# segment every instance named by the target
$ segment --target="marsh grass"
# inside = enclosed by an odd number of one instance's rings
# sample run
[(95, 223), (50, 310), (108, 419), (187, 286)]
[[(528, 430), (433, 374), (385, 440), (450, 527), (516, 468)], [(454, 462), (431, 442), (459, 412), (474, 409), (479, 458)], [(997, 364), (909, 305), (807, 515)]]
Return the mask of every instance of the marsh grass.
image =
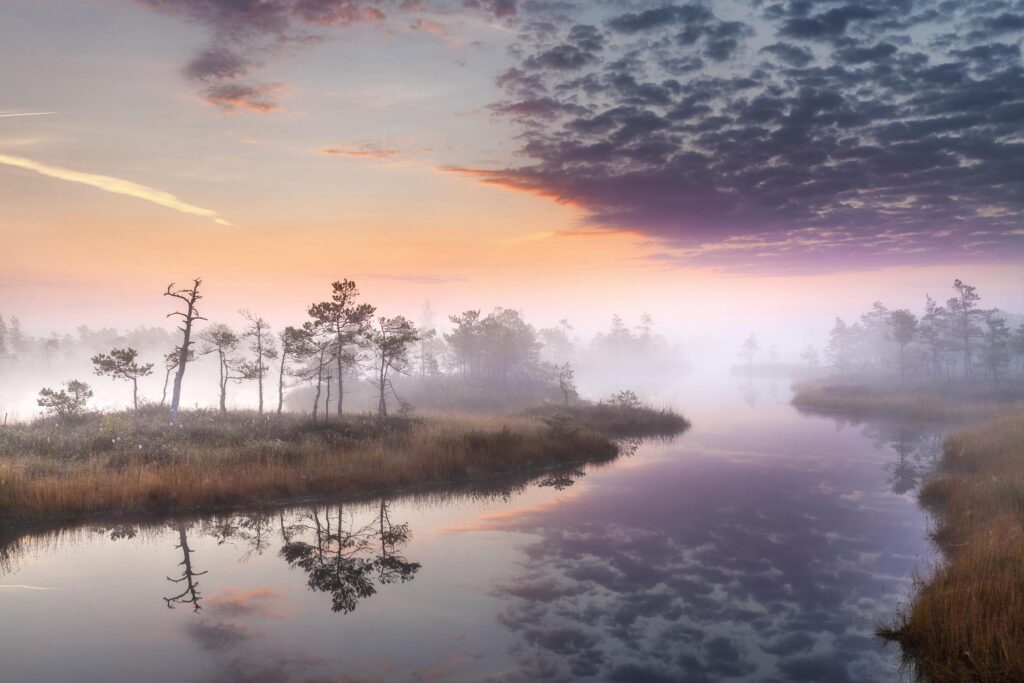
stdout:
[(568, 406), (550, 404), (530, 410), (526, 414), (548, 420), (562, 416), (572, 424), (614, 437), (663, 436), (673, 436), (684, 432), (690, 428), (690, 422), (683, 416), (667, 408), (657, 408), (641, 405), (625, 405), (609, 402), (586, 403), (574, 403)]
[(821, 414), (838, 414), (855, 419), (876, 418), (888, 418), (924, 421), (951, 421), (992, 417), (1015, 404), (1024, 405), (1024, 394), (1013, 389), (996, 390), (965, 387), (942, 388), (877, 386), (853, 384), (811, 382), (794, 385), (793, 405), (802, 411)]
[(881, 636), (899, 642), (922, 679), (942, 683), (949, 681), (980, 681), (1003, 683), (1024, 681), (1024, 409), (1018, 408), (985, 424), (957, 431), (946, 441), (938, 477), (926, 484), (920, 494), (921, 502), (933, 512), (936, 521), (935, 538), (947, 561), (918, 584), (910, 602), (893, 622), (878, 630)]
[(162, 410), (148, 410), (138, 413), (92, 414), (73, 420), (43, 419), (0, 429), (0, 521), (84, 518), (141, 513), (184, 512), (285, 500), (318, 495), (358, 495), (377, 491), (394, 492), (440, 483), (557, 466), (563, 463), (613, 459), (618, 453), (616, 444), (587, 427), (557, 432), (539, 420), (523, 416), (432, 415), (425, 418), (391, 418), (385, 421), (363, 415), (317, 424), (296, 416), (269, 417), (248, 413), (219, 414), (205, 411), (183, 413), (177, 424), (170, 424)]

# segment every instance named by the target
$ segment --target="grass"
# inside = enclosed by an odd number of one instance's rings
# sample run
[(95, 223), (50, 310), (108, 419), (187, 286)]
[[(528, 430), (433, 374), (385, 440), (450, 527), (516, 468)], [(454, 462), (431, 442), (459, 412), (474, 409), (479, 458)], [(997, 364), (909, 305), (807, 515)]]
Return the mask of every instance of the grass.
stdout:
[(795, 385), (792, 404), (801, 410), (814, 413), (837, 414), (857, 419), (888, 418), (928, 421), (944, 421), (985, 418), (998, 414), (1014, 403), (1024, 404), (1024, 395), (1018, 391), (1006, 390), (997, 391), (971, 388), (874, 386), (863, 384), (811, 382)]
[(879, 630), (881, 636), (899, 642), (922, 679), (935, 682), (974, 681), (1005, 683), (1024, 681), (1024, 408), (1017, 408), (989, 422), (956, 432), (946, 441), (938, 477), (926, 484), (920, 494), (921, 501), (936, 517), (935, 539), (947, 559), (926, 581), (920, 581), (910, 602), (891, 624)]
[(322, 495), (363, 495), (375, 492), (391, 492), (588, 460), (609, 460), (618, 454), (616, 443), (589, 428), (555, 429), (540, 420), (523, 416), (436, 415), (425, 418), (391, 418), (384, 422), (370, 417), (351, 417), (327, 423), (313, 423), (297, 416), (261, 417), (251, 413), (220, 414), (203, 411), (183, 413), (177, 425), (171, 425), (161, 409), (133, 413), (91, 414), (67, 423), (50, 418), (0, 428), (0, 521), (9, 522), (107, 517), (114, 515), (194, 511), (273, 502)]
[(672, 436), (688, 430), (691, 425), (684, 417), (669, 409), (662, 409), (639, 405), (626, 405), (610, 402), (582, 402), (564, 406), (551, 404), (528, 411), (529, 415), (537, 416), (549, 421), (555, 418), (563, 417), (573, 424), (614, 437), (659, 436)]

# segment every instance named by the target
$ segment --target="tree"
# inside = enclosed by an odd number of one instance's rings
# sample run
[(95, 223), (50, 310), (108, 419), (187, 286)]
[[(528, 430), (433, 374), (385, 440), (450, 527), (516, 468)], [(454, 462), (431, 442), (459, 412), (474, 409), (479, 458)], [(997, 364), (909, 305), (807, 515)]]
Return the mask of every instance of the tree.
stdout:
[(287, 365), (289, 361), (301, 358), (311, 353), (311, 331), (303, 327), (299, 328), (288, 326), (278, 335), (281, 347), (278, 383), (278, 397), (277, 414), (281, 415), (283, 410), (285, 377), (289, 372)]
[(278, 354), (274, 344), (274, 340), (270, 332), (270, 326), (265, 320), (247, 311), (241, 311), (242, 315), (249, 323), (240, 337), (249, 341), (249, 349), (254, 354), (253, 359), (242, 364), (241, 369), (243, 378), (257, 381), (258, 391), (258, 414), (262, 415), (264, 408), (264, 379), (269, 369), (269, 362), (275, 359)]
[(21, 324), (18, 317), (13, 316), (9, 319), (8, 328), (8, 345), (9, 351), (12, 355), (16, 355), (24, 349), (25, 342), (25, 338), (21, 330)]
[(123, 349), (113, 348), (109, 354), (97, 354), (91, 358), (95, 374), (99, 376), (109, 376), (116, 380), (125, 380), (132, 382), (133, 396), (133, 404), (134, 410), (138, 411), (138, 378), (150, 375), (154, 366), (152, 363), (140, 365), (137, 361), (138, 352), (132, 348), (128, 347)]
[(635, 392), (627, 389), (628, 390), (621, 390), (612, 396), (612, 403), (617, 406), (624, 408), (636, 408), (640, 407), (641, 403), (639, 398)]
[[(164, 356), (165, 376), (160, 404), (162, 407), (166, 402), (166, 396), (171, 374), (177, 369), (180, 357), (180, 347), (175, 347), (175, 349)], [(194, 349), (189, 349), (187, 356), (187, 362), (192, 362), (194, 359)]]
[(87, 383), (76, 380), (72, 380), (64, 384), (65, 388), (58, 391), (48, 388), (41, 389), (37, 403), (46, 412), (63, 419), (71, 418), (80, 415), (84, 410), (89, 399), (93, 397), (92, 389)]
[(568, 407), (569, 403), (571, 397), (575, 396), (577, 392), (577, 388), (574, 382), (574, 371), (570, 364), (567, 362), (558, 367), (558, 377), (559, 387), (563, 394), (565, 407)]
[(1011, 331), (1007, 326), (1005, 318), (999, 316), (997, 309), (984, 311), (984, 327), (981, 340), (982, 345), (981, 352), (985, 365), (994, 381), (999, 381), (1000, 376), (1011, 360)]
[(361, 341), (367, 331), (376, 308), (368, 304), (356, 304), (359, 292), (355, 282), (346, 279), (332, 284), (332, 295), (329, 301), (314, 304), (309, 307), (308, 312), (318, 325), (332, 333), (336, 347), (335, 358), (338, 381), (337, 416), (342, 416), (344, 394), (343, 387), (343, 374), (346, 364), (354, 364), (358, 355), (353, 352), (346, 353), (346, 347)]
[(844, 376), (848, 374), (852, 367), (856, 358), (861, 335), (860, 334), (861, 329), (859, 324), (847, 325), (842, 319), (837, 317), (830, 336), (826, 351), (828, 357), (834, 367)]
[(8, 338), (9, 334), (8, 333), (7, 324), (1, 314), (0, 316), (0, 360), (6, 358), (10, 352), (10, 346)]
[(183, 335), (181, 344), (179, 348), (179, 356), (174, 381), (170, 412), (172, 422), (177, 421), (181, 394), (181, 389), (186, 367), (189, 361), (192, 343), (191, 338), (193, 325), (198, 321), (207, 320), (200, 315), (196, 306), (202, 296), (199, 291), (202, 280), (196, 277), (191, 288), (174, 290), (174, 283), (169, 284), (164, 295), (179, 299), (185, 304), (185, 310), (172, 312), (166, 317), (181, 317), (182, 323), (179, 329)]
[(409, 363), (409, 347), (420, 338), (414, 325), (402, 315), (390, 318), (383, 317), (378, 318), (376, 327), (369, 333), (368, 337), (376, 352), (377, 372), (377, 385), (379, 392), (378, 413), (380, 417), (387, 417), (387, 407), (386, 394), (388, 387), (394, 393), (390, 380), (391, 371), (404, 373)]
[(919, 335), (925, 343), (931, 363), (933, 377), (938, 377), (941, 372), (941, 365), (940, 361), (945, 348), (945, 338), (948, 325), (946, 309), (938, 304), (930, 295), (926, 295), (925, 311), (921, 318), (919, 329)]
[(1012, 339), (1012, 347), (1014, 355), (1021, 359), (1021, 370), (1024, 371), (1024, 323), (1021, 323), (1018, 327)]
[(976, 321), (982, 318), (984, 312), (977, 305), (980, 300), (975, 287), (964, 283), (959, 279), (955, 279), (953, 286), (957, 292), (957, 296), (950, 298), (947, 302), (947, 307), (954, 322), (961, 350), (963, 354), (964, 375), (965, 379), (973, 379), (973, 352), (974, 340), (981, 334), (981, 330)]
[(755, 356), (759, 348), (759, 347), (755, 334), (751, 333), (741, 347), (740, 356), (744, 358), (748, 365), (752, 365)]
[(240, 341), (239, 336), (225, 324), (213, 324), (202, 333), (201, 338), (203, 345), (199, 352), (204, 355), (216, 353), (218, 358), (219, 378), (219, 407), (222, 414), (226, 414), (226, 391), (228, 382), (232, 380), (238, 381), (245, 378), (241, 371), (242, 361), (233, 355)]
[(889, 313), (889, 324), (891, 331), (891, 337), (896, 343), (898, 347), (898, 361), (900, 372), (901, 382), (905, 381), (905, 348), (914, 341), (918, 325), (917, 317), (907, 309), (898, 309)]
[(818, 352), (814, 347), (809, 345), (800, 355), (800, 358), (809, 369), (814, 369), (818, 367), (819, 363), (819, 356)]

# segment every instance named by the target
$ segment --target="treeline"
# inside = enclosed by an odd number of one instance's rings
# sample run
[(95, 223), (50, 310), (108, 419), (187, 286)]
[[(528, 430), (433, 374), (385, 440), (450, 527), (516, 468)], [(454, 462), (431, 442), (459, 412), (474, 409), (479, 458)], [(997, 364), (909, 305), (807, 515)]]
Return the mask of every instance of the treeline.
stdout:
[[(826, 357), (834, 372), (844, 377), (859, 377), (921, 383), (989, 382), (999, 383), (1024, 373), (1024, 322), (1011, 329), (1007, 315), (996, 308), (984, 308), (976, 288), (957, 279), (953, 284), (953, 293), (943, 305), (928, 295), (919, 314), (906, 309), (891, 310), (878, 301), (854, 323), (848, 323), (837, 317), (829, 336)], [(805, 358), (816, 358), (817, 354), (810, 348)]]
[[(332, 284), (329, 296), (306, 307), (305, 320), (276, 330), (261, 316), (242, 309), (240, 326), (206, 319), (200, 312), (203, 291), (201, 279), (184, 288), (169, 286), (164, 295), (174, 306), (167, 315), (180, 323), (176, 334), (160, 328), (143, 328), (123, 334), (110, 329), (96, 331), (80, 326), (77, 339), (70, 335), (35, 338), (24, 336), (15, 317), (0, 326), (0, 364), (44, 368), (64, 358), (69, 364), (76, 357), (89, 357), (92, 373), (130, 386), (134, 409), (157, 400), (140, 395), (139, 382), (161, 383), (159, 401), (175, 417), (186, 392), (188, 372), (200, 358), (207, 358), (206, 368), (216, 367), (217, 396), (202, 396), (201, 403), (215, 403), (225, 413), (238, 385), (248, 384), (258, 413), (308, 410), (315, 420), (344, 413), (347, 398), (359, 397), (363, 410), (371, 405), (381, 417), (393, 410), (409, 411), (412, 401), (434, 407), (472, 409), (519, 408), (545, 401), (567, 404), (576, 399), (575, 367), (613, 365), (631, 372), (638, 363), (658, 363), (673, 351), (664, 339), (654, 333), (651, 316), (644, 315), (632, 330), (616, 315), (610, 328), (587, 344), (578, 339), (567, 319), (552, 328), (537, 329), (513, 309), (497, 308), (488, 314), (476, 309), (449, 316), (446, 329), (438, 329), (428, 305), (418, 325), (403, 315), (388, 317), (363, 300), (355, 282), (346, 279)], [(84, 411), (94, 389), (80, 377), (58, 389), (44, 388), (37, 397), (37, 405), (50, 414), (71, 415)]]

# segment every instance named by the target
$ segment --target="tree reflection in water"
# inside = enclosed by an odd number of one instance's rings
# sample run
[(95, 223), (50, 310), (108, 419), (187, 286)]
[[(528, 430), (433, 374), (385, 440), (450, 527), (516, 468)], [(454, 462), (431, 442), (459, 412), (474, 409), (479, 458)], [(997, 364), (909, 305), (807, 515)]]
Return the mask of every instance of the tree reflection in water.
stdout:
[(407, 524), (394, 524), (389, 515), (390, 503), (381, 499), (376, 517), (367, 524), (357, 527), (352, 514), (347, 515), (343, 505), (314, 510), (299, 517), (295, 523), (287, 524), (282, 515), (279, 519), (283, 545), (279, 553), (291, 566), (301, 568), (308, 575), (307, 584), (312, 590), (329, 593), (332, 599), (332, 611), (348, 613), (354, 610), (359, 600), (376, 594), (376, 585), (411, 581), (422, 565), (410, 562), (400, 552), (410, 539), (411, 533)]
[(188, 544), (187, 531), (185, 525), (179, 525), (177, 529), (179, 536), (179, 544), (175, 547), (183, 552), (183, 560), (179, 565), (183, 568), (181, 577), (176, 579), (167, 576), (168, 581), (177, 584), (184, 584), (186, 589), (177, 595), (164, 598), (168, 608), (172, 609), (178, 604), (191, 604), (194, 612), (199, 612), (201, 608), (200, 603), (201, 595), (196, 577), (204, 575), (208, 571), (196, 572), (192, 565), (192, 555), (193, 551)]

